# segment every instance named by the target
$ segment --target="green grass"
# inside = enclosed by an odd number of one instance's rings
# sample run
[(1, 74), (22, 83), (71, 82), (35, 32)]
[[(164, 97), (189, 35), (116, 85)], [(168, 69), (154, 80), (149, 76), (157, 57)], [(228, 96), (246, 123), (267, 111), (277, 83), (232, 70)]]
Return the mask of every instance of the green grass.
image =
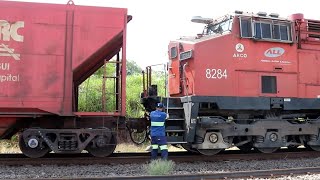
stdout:
[(175, 163), (173, 161), (169, 160), (165, 160), (157, 159), (159, 160), (154, 160), (144, 166), (145, 170), (146, 170), (147, 174), (152, 175), (168, 175), (172, 173), (174, 169), (175, 165)]

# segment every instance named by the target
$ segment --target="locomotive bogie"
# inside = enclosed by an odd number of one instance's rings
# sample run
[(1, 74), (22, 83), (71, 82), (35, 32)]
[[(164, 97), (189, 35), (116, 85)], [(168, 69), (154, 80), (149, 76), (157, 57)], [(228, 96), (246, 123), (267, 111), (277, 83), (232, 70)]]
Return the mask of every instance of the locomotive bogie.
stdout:
[(250, 148), (255, 148), (265, 153), (270, 153), (282, 147), (296, 147), (300, 145), (310, 145), (316, 149), (319, 145), (318, 138), (320, 126), (319, 114), (317, 111), (319, 99), (290, 99), (290, 101), (285, 101), (286, 98), (271, 98), (273, 97), (257, 98), (229, 97), (209, 97), (193, 96), (182, 98), (185, 111), (184, 111), (187, 123), (185, 127), (187, 128), (186, 139), (191, 144), (194, 149), (208, 150), (213, 149), (227, 149), (231, 147), (240, 147), (247, 146)]
[[(192, 147), (203, 149), (226, 149), (235, 146), (237, 147), (246, 144), (252, 144), (252, 147), (258, 148), (272, 148), (289, 147), (307, 144), (314, 146), (319, 146), (320, 144), (317, 138), (319, 134), (320, 122), (319, 120), (309, 120), (301, 123), (296, 120), (289, 120), (279, 119), (265, 120), (261, 119), (253, 120), (244, 120), (246, 119), (229, 121), (220, 117), (203, 117), (198, 119), (196, 134), (196, 138), (195, 142), (200, 144), (196, 144)], [(234, 121), (245, 121), (250, 124), (237, 123)], [(235, 139), (240, 137), (245, 139), (241, 141)], [(208, 148), (204, 148), (204, 144), (211, 144), (205, 146)], [(227, 139), (234, 139), (231, 142)], [(202, 142), (198, 140), (202, 138)], [(218, 139), (214, 141), (211, 139)]]

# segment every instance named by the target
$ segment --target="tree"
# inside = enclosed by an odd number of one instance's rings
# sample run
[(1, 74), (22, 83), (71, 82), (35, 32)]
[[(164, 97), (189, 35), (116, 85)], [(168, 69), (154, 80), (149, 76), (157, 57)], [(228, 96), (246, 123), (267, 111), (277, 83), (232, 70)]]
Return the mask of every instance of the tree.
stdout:
[(142, 68), (134, 61), (132, 61), (128, 60), (127, 63), (127, 75), (141, 74), (142, 70)]

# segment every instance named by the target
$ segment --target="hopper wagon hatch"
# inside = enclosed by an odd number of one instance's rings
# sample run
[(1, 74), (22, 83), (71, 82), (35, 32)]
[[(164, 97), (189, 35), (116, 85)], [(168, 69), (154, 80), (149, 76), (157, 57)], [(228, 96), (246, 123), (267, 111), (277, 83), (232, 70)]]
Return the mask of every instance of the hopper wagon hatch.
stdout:
[[(39, 3), (11, 2), (1, 1), (0, 7), (0, 139), (9, 138), (14, 134), (23, 130), (19, 140), (19, 146), (23, 153), (30, 157), (42, 157), (50, 151), (58, 153), (78, 153), (85, 149), (95, 156), (106, 156), (112, 153), (116, 145), (115, 128), (123, 125), (126, 107), (126, 95), (125, 91), (126, 75), (126, 31), (127, 23), (132, 19), (127, 14), (127, 9), (119, 8), (84, 6), (76, 6), (71, 0), (65, 5), (59, 5)], [(101, 67), (112, 63), (116, 67), (114, 76), (102, 78), (112, 78), (115, 83), (113, 95), (102, 92), (103, 96), (114, 96), (115, 109), (109, 112), (102, 111), (98, 112), (78, 112), (78, 103), (79, 85)]]

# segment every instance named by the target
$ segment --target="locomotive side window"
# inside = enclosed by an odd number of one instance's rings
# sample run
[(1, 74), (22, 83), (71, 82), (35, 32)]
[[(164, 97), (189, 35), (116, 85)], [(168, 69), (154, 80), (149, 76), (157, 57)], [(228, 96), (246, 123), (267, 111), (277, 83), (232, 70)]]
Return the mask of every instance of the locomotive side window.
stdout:
[(280, 39), (280, 26), (278, 25), (274, 25), (273, 28), (273, 33), (274, 31), (273, 35), (273, 39), (281, 40)]
[(271, 36), (271, 24), (263, 23), (261, 23), (262, 35), (263, 38), (269, 38), (270, 40)]
[(241, 37), (244, 38), (250, 38), (252, 37), (252, 33), (251, 30), (252, 32), (251, 23), (251, 18), (249, 19), (240, 18), (240, 25)]
[(254, 37), (260, 39), (262, 38), (261, 33), (261, 24), (259, 23), (255, 23), (254, 29), (256, 30), (254, 31), (255, 33)]
[(261, 79), (262, 87), (261, 85), (262, 89), (262, 93), (277, 93), (277, 83), (276, 76), (262, 76)]
[(267, 23), (264, 23), (256, 22), (254, 28), (255, 26), (255, 34), (254, 38), (261, 39), (270, 39), (272, 38), (271, 34), (272, 34), (271, 28), (271, 24)]
[(291, 25), (289, 22), (283, 21), (272, 20), (264, 19), (262, 21), (258, 20), (253, 20), (252, 18), (244, 17), (240, 17), (240, 34), (242, 38), (251, 38), (259, 40), (272, 41), (274, 41), (288, 43), (292, 42)]
[(178, 53), (177, 52), (177, 47), (171, 47), (170, 50), (170, 58), (172, 59), (176, 58)]
[(282, 25), (281, 24), (280, 29), (281, 40), (286, 40), (286, 41), (290, 40), (288, 36), (289, 33), (289, 29), (288, 31), (289, 27), (287, 26)]

